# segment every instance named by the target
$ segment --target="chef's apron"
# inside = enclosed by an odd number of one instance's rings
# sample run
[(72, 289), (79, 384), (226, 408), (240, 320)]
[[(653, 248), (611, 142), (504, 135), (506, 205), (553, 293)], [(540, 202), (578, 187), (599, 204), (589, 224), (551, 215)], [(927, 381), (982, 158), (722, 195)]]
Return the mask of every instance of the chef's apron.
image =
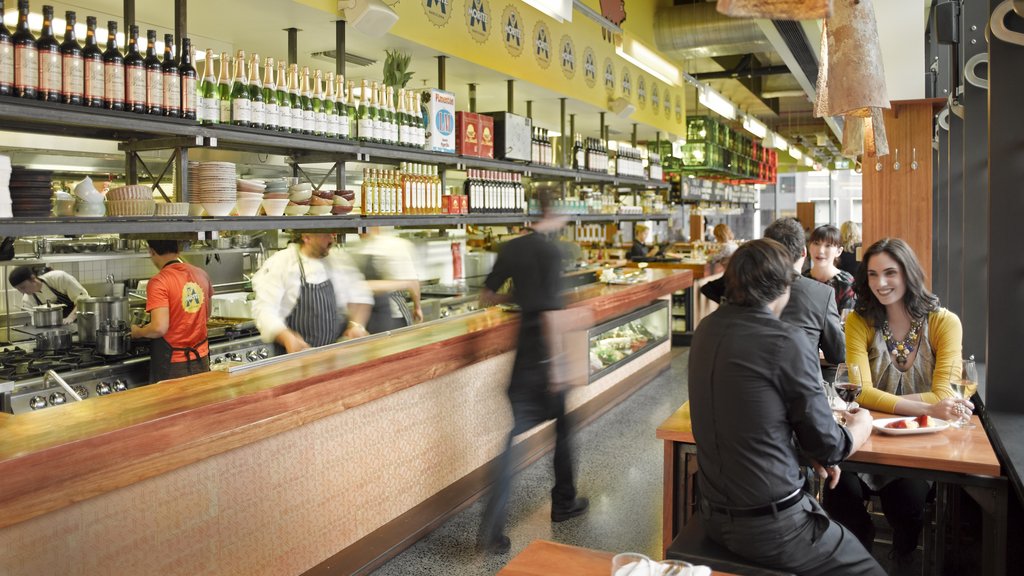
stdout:
[[(313, 284), (307, 282), (301, 255), (297, 254), (300, 273), (300, 291), (295, 306), (285, 321), (287, 327), (297, 333), (312, 347), (320, 347), (336, 342), (341, 336), (347, 323), (347, 317), (338, 311), (335, 293), (332, 282), (329, 277), (321, 283)], [(287, 353), (283, 346), (275, 344), (275, 349), (278, 355)]]
[[(65, 305), (62, 311), (63, 318), (67, 318), (71, 313), (75, 306), (75, 304), (66, 293), (61, 292), (55, 289), (51, 286), (42, 278), (38, 276), (38, 280), (50, 290), (57, 297), (57, 303)], [(38, 296), (38, 294), (32, 294), (37, 304), (42, 305), (46, 304), (46, 302), (42, 302)]]
[[(366, 327), (368, 333), (375, 334), (400, 328), (411, 324), (411, 321), (407, 321), (407, 307), (404, 301), (404, 297), (398, 292), (394, 291), (380, 294), (374, 294), (374, 305), (371, 311)], [(353, 257), (367, 281), (378, 280), (385, 280), (375, 263), (375, 256), (368, 254), (361, 254)], [(393, 305), (402, 313), (402, 317), (392, 317)]]
[[(197, 374), (210, 371), (209, 356), (201, 356), (198, 348), (209, 339), (205, 338), (191, 346), (177, 347), (172, 346), (163, 336), (153, 340), (150, 346), (150, 383)], [(182, 362), (172, 362), (172, 355), (177, 351), (184, 352), (186, 360)], [(186, 265), (186, 271), (189, 281), (198, 284), (190, 271)], [(183, 263), (179, 258), (167, 263), (164, 267), (177, 263)]]

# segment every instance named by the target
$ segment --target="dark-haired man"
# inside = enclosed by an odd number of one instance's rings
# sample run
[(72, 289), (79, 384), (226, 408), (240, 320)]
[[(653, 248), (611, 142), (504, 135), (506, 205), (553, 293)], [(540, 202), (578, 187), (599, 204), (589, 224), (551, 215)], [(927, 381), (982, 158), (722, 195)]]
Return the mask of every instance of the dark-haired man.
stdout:
[(213, 291), (208, 275), (203, 269), (184, 262), (179, 257), (180, 248), (177, 240), (148, 240), (150, 259), (159, 271), (147, 284), (147, 309), (152, 319), (147, 325), (131, 327), (131, 337), (137, 339), (144, 338), (153, 339), (150, 349), (150, 383), (209, 371), (209, 350), (207, 342), (207, 323), (210, 313), (210, 301)]
[[(781, 319), (795, 326), (804, 332), (812, 346), (821, 351), (821, 377), (828, 382), (833, 382), (837, 365), (845, 361), (845, 339), (836, 303), (833, 289), (827, 285), (807, 277), (800, 276), (792, 283), (790, 299), (782, 313)], [(786, 249), (792, 262), (792, 267), (797, 273), (801, 272), (807, 255), (805, 231), (798, 220), (791, 218), (780, 218), (767, 227), (763, 237), (777, 241)]]
[(787, 250), (775, 241), (762, 239), (746, 243), (735, 252), (726, 271), (726, 303), (701, 322), (691, 344), (688, 383), (693, 433), (698, 447), (700, 516), (710, 538), (759, 565), (801, 574), (884, 575), (884, 571), (850, 532), (829, 519), (815, 499), (801, 490), (804, 483), (798, 453), (812, 459), (819, 475), (835, 486), (840, 474), (837, 464), (859, 448), (870, 436), (872, 418), (866, 410), (846, 414), (847, 428), (837, 426), (820, 385), (817, 355), (806, 337), (795, 327), (778, 319), (790, 297), (790, 287), (796, 275)]

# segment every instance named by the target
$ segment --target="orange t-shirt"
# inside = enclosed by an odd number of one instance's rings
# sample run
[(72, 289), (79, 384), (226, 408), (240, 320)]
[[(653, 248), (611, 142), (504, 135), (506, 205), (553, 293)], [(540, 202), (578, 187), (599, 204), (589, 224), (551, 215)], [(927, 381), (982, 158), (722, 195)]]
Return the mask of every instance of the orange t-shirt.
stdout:
[[(205, 271), (189, 264), (175, 262), (164, 267), (147, 285), (147, 311), (166, 306), (169, 312), (169, 326), (164, 338), (172, 347), (195, 347), (200, 342), (204, 342), (196, 348), (201, 357), (208, 355), (209, 349), (206, 341), (209, 304), (213, 291), (209, 278)], [(183, 362), (187, 360), (184, 352), (175, 350), (171, 358), (171, 362)]]

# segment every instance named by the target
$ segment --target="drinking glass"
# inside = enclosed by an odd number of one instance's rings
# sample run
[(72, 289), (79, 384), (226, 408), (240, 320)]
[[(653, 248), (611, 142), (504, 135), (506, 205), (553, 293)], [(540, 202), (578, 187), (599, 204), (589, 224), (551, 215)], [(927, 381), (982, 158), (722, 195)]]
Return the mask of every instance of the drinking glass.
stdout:
[(618, 554), (612, 559), (611, 576), (655, 576), (654, 565), (650, 558), (642, 554), (628, 552)]
[(655, 572), (656, 576), (680, 576), (683, 574), (689, 574), (689, 571), (684, 571), (684, 569), (692, 568), (693, 564), (680, 560), (662, 560), (656, 564), (656, 567), (660, 568), (660, 572)]
[(858, 406), (855, 401), (861, 393), (862, 389), (862, 382), (859, 370), (859, 366), (855, 364), (839, 363), (833, 385), (837, 395), (846, 403), (846, 411), (854, 411)]
[(950, 383), (953, 390), (959, 399), (958, 408), (959, 419), (950, 425), (962, 429), (971, 429), (976, 427), (971, 421), (970, 413), (968, 408), (963, 403), (971, 398), (977, 390), (978, 382), (976, 364), (972, 355), (971, 357), (962, 361), (962, 368), (961, 373), (958, 378), (954, 373)]

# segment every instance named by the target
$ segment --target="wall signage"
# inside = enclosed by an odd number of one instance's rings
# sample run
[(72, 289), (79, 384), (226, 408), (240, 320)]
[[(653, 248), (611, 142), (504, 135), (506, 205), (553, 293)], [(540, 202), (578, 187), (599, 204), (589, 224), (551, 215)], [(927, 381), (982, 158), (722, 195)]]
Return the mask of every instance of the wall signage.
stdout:
[(647, 91), (645, 78), (642, 74), (638, 74), (636, 83), (637, 89), (637, 97), (638, 103), (641, 109), (645, 107), (647, 99)]
[(592, 88), (596, 85), (597, 73), (596, 59), (592, 47), (586, 47), (584, 51), (583, 60), (583, 65), (584, 79), (588, 87)]
[(437, 27), (445, 27), (450, 20), (453, 0), (420, 0), (425, 14), (428, 20)]
[(658, 86), (656, 82), (652, 82), (651, 89), (651, 98), (652, 112), (657, 115), (660, 110), (660, 100)]
[(501, 32), (504, 45), (508, 53), (514, 57), (522, 55), (524, 42), (521, 16), (518, 10), (514, 6), (510, 4), (504, 10), (501, 18), (502, 28)]
[(468, 0), (465, 15), (468, 30), (471, 37), (480, 44), (487, 42), (491, 29), (491, 14), (488, 0)]
[(677, 123), (682, 123), (683, 119), (683, 115), (682, 102), (681, 96), (677, 95), (675, 102), (675, 115)]
[(632, 96), (632, 81), (630, 73), (628, 67), (623, 67), (621, 83), (621, 89), (624, 96), (628, 98)]
[(664, 107), (664, 115), (666, 119), (671, 119), (672, 115), (671, 104), (672, 99), (667, 87), (664, 92), (664, 101), (663, 105)]
[(533, 40), (533, 52), (539, 66), (543, 69), (547, 69), (551, 62), (551, 48), (550, 32), (548, 27), (543, 21), (539, 20), (534, 28), (532, 36)]
[(567, 34), (563, 35), (559, 43), (560, 63), (563, 74), (567, 79), (571, 79), (575, 76), (576, 68), (576, 60), (574, 44), (570, 36)]
[(603, 83), (608, 96), (614, 96), (616, 88), (616, 81), (614, 65), (610, 57), (604, 60), (603, 71)]

